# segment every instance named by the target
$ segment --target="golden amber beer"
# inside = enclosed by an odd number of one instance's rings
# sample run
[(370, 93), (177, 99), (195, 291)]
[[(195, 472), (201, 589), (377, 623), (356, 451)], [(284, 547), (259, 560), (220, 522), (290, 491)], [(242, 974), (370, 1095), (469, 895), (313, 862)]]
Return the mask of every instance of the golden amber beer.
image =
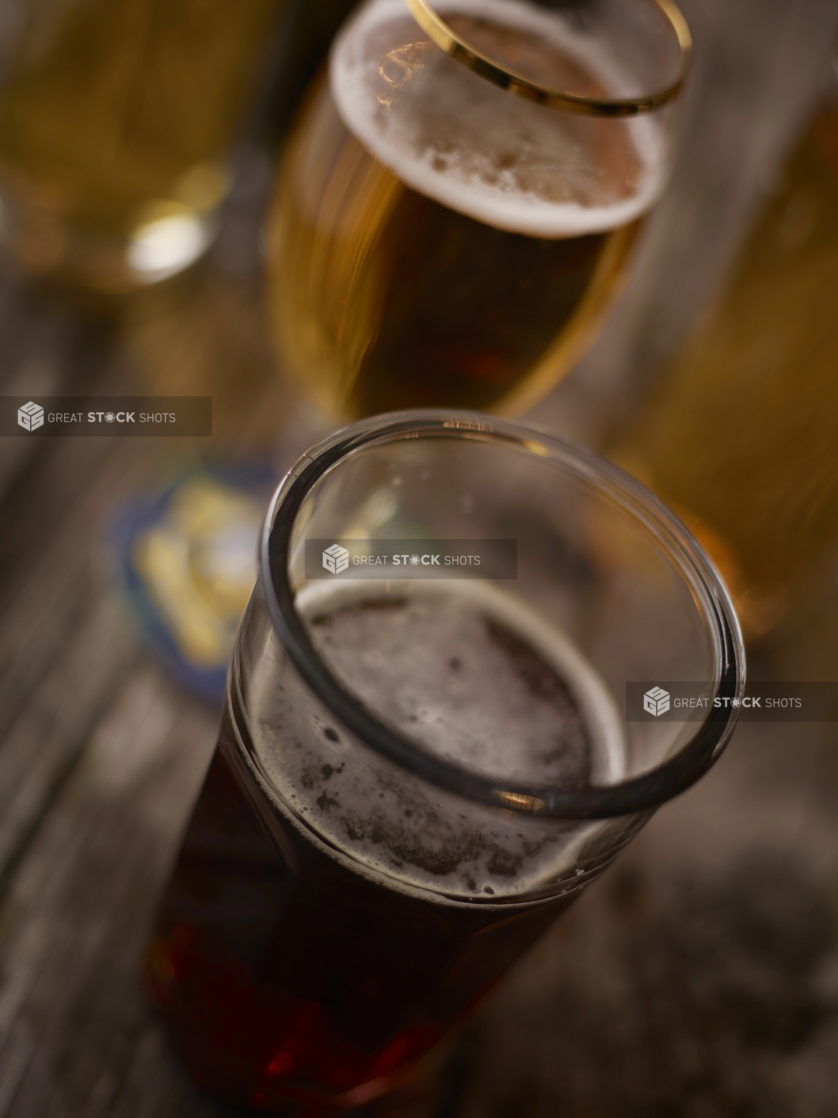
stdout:
[(767, 196), (746, 235), (733, 270), (710, 315), (666, 370), (638, 419), (616, 435), (611, 454), (676, 508), (711, 554), (735, 593), (740, 616), (750, 636), (762, 636), (775, 628), (789, 611), (792, 594), (800, 593), (834, 546), (838, 532), (838, 318), (834, 309), (838, 284), (838, 84), (833, 81), (786, 157), (773, 191)]
[(200, 257), (213, 232), (213, 216), (228, 189), (228, 156), (267, 59), (266, 46), (287, 0), (244, 0), (232, 5), (222, 0), (55, 0), (42, 4), (19, 0), (15, 21), (19, 30), (4, 66), (0, 105), (0, 210), (3, 237), (29, 269), (101, 291), (127, 290), (171, 275)]
[[(350, 19), (331, 50), (327, 72), (316, 82), (289, 140), (270, 215), (268, 242), (268, 296), (282, 361), (327, 411), (353, 417), (403, 408), (444, 404), (510, 412), (522, 410), (555, 384), (588, 344), (605, 310), (618, 292), (638, 229), (663, 186), (668, 113), (607, 118), (533, 103), (479, 77), (432, 42), (400, 0), (372, 0)], [(523, 71), (546, 88), (572, 90), (580, 103), (621, 96), (631, 84), (618, 63), (550, 11), (528, 3), (451, 0), (443, 11), (446, 25), (496, 64)]]

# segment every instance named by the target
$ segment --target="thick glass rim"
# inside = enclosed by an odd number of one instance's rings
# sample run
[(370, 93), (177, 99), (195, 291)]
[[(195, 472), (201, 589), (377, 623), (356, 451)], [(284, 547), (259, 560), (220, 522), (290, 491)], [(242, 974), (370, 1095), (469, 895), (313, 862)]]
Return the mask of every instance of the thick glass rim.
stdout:
[(689, 70), (692, 54), (692, 37), (686, 20), (673, 0), (646, 0), (662, 14), (675, 36), (680, 54), (680, 64), (674, 81), (664, 88), (642, 96), (622, 99), (591, 98), (551, 88), (533, 80), (497, 62), (471, 44), (443, 19), (428, 0), (404, 0), (407, 8), (420, 27), (439, 48), (483, 78), (511, 94), (547, 107), (582, 115), (610, 117), (628, 117), (653, 112), (679, 96)]
[(456, 438), (516, 447), (547, 460), (594, 487), (645, 527), (683, 576), (702, 605), (714, 645), (717, 666), (714, 697), (740, 699), (745, 685), (745, 653), (741, 632), (730, 597), (717, 571), (691, 533), (658, 499), (627, 474), (586, 449), (545, 430), (473, 412), (423, 408), (362, 420), (337, 432), (303, 455), (282, 481), (267, 512), (260, 544), (260, 578), (272, 625), (297, 670), (321, 702), (364, 745), (430, 784), (475, 802), (547, 819), (604, 819), (650, 811), (687, 789), (709, 770), (726, 745), (739, 713), (731, 701), (713, 707), (687, 743), (657, 768), (614, 785), (561, 788), (496, 781), (435, 756), (382, 721), (342, 685), (317, 654), (295, 600), (289, 576), (289, 553), (297, 516), (312, 488), (342, 461), (367, 448), (405, 439)]

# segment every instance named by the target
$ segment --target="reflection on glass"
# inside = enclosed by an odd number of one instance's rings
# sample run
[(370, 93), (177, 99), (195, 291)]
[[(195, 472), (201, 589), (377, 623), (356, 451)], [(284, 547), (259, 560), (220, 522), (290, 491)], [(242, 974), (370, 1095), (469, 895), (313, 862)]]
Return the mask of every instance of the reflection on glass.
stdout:
[[(261, 538), (259, 579), (236, 643), (217, 748), (162, 901), (146, 967), (147, 986), (189, 1071), (205, 1086), (266, 1114), (318, 1118), (360, 1107), (405, 1081), (466, 1019), (510, 967), (636, 834), (658, 805), (682, 791), (712, 765), (732, 731), (736, 707), (713, 707), (704, 724), (625, 720), (623, 708), (628, 680), (703, 679), (709, 697), (738, 698), (744, 685), (743, 651), (726, 592), (695, 543), (658, 503), (612, 467), (558, 439), (481, 414), (435, 410), (367, 420), (308, 450), (279, 488)], [(400, 541), (409, 524), (415, 543), (469, 538), (489, 561), (500, 530), (516, 537), (517, 577), (419, 576), (422, 566), (395, 566), (362, 578), (356, 565), (330, 573), (305, 557), (328, 541)]]

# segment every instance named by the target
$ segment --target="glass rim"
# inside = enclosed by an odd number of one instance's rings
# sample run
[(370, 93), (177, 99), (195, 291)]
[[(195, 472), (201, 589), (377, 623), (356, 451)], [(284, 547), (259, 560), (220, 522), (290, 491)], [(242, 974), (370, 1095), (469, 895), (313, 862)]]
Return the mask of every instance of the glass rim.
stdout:
[(675, 79), (666, 87), (643, 96), (620, 99), (586, 97), (551, 88), (500, 64), (471, 44), (443, 19), (428, 0), (404, 0), (406, 6), (417, 23), (435, 44), (447, 54), (479, 75), (509, 93), (546, 107), (581, 115), (617, 118), (644, 114), (655, 111), (678, 97), (684, 85), (692, 57), (692, 37), (686, 20), (673, 0), (648, 0), (663, 16), (674, 33), (680, 53), (680, 65)]
[(617, 467), (583, 447), (543, 429), (465, 410), (424, 409), (392, 413), (357, 422), (331, 435), (302, 456), (281, 481), (267, 512), (260, 539), (259, 574), (271, 622), (298, 672), (322, 703), (362, 744), (438, 788), (485, 805), (547, 819), (604, 819), (650, 811), (686, 790), (710, 769), (728, 742), (739, 713), (731, 701), (714, 707), (686, 744), (656, 768), (612, 785), (567, 788), (502, 781), (477, 774), (427, 752), (424, 747), (381, 721), (339, 681), (318, 655), (296, 604), (289, 577), (289, 550), (299, 510), (315, 485), (338, 464), (363, 449), (392, 442), (422, 438), (458, 438), (516, 447), (553, 463), (598, 490), (644, 526), (700, 599), (712, 634), (717, 661), (714, 698), (740, 699), (745, 685), (745, 654), (741, 631), (730, 597), (714, 565), (684, 524), (649, 491)]

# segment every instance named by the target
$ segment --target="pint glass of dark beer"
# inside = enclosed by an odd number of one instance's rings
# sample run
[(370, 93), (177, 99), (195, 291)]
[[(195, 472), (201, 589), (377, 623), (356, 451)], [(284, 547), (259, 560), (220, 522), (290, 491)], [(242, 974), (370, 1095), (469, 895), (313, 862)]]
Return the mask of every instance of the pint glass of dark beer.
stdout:
[[(275, 497), (262, 534), (259, 579), (235, 649), (218, 745), (162, 903), (146, 970), (151, 991), (186, 1066), (208, 1088), (275, 1115), (311, 1116), (362, 1105), (406, 1078), (474, 1008), (511, 965), (608, 864), (662, 803), (686, 788), (711, 766), (729, 737), (745, 678), (741, 638), (727, 592), (694, 538), (657, 500), (616, 468), (551, 435), (474, 413), (433, 411), (394, 413), (347, 428), (310, 451), (287, 475)], [(696, 680), (708, 698), (705, 721), (630, 720), (626, 707), (627, 681)]]

